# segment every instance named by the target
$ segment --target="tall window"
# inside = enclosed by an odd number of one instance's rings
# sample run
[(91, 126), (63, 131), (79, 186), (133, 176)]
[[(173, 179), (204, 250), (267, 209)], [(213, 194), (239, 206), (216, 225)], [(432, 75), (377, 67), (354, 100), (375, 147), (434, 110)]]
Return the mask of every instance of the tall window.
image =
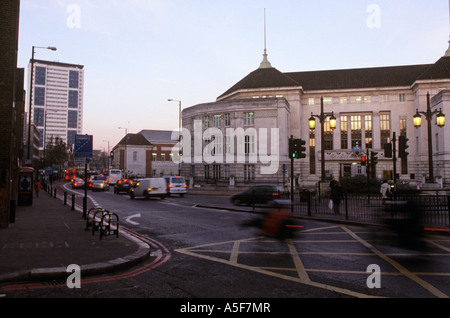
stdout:
[(373, 148), (373, 142), (372, 123), (372, 115), (365, 115), (364, 118), (364, 124), (365, 130), (364, 128), (365, 136), (365, 145), (362, 145), (368, 148)]
[(67, 127), (70, 128), (77, 128), (78, 111), (69, 110), (68, 113)]
[(74, 90), (69, 90), (68, 101), (68, 107), (71, 108), (78, 108), (78, 91)]
[(361, 122), (361, 116), (357, 115), (352, 115), (351, 117), (350, 115), (351, 121), (351, 147), (353, 148), (357, 146), (362, 147), (361, 142), (362, 134), (361, 127), (362, 129)]
[(35, 84), (38, 85), (45, 85), (46, 83), (46, 68), (44, 67), (36, 66), (35, 71)]
[(324, 140), (321, 142), (324, 142), (324, 149), (327, 150), (333, 150), (333, 131), (330, 127), (330, 119), (329, 117), (325, 120), (324, 125)]
[(341, 129), (341, 149), (348, 149), (348, 125), (347, 116), (342, 116), (340, 117)]
[(213, 126), (216, 127), (221, 127), (222, 125), (222, 115), (214, 115), (213, 118)]
[(254, 122), (255, 117), (255, 113), (253, 112), (244, 112), (244, 125), (254, 125), (255, 121)]
[(79, 71), (75, 71), (71, 70), (70, 72), (69, 70), (69, 88), (79, 88)]
[[(408, 165), (407, 156), (400, 159), (401, 161), (401, 173), (403, 174), (407, 174), (408, 172)], [(400, 121), (400, 136), (407, 136), (406, 125), (406, 118), (401, 118)], [(436, 141), (436, 145), (438, 144)]]
[(384, 148), (384, 145), (389, 142), (390, 138), (390, 115), (387, 113), (384, 113), (380, 114), (380, 134), (381, 148)]
[(231, 118), (230, 113), (226, 113), (224, 116), (224, 125), (227, 127), (231, 125)]
[(204, 128), (208, 128), (210, 127), (209, 116), (204, 116), (203, 120), (203, 124)]
[(255, 136), (253, 135), (245, 135), (245, 145), (244, 143), (245, 150), (245, 154), (255, 154), (256, 149), (255, 140)]
[(255, 165), (244, 165), (244, 180), (248, 181), (255, 180)]

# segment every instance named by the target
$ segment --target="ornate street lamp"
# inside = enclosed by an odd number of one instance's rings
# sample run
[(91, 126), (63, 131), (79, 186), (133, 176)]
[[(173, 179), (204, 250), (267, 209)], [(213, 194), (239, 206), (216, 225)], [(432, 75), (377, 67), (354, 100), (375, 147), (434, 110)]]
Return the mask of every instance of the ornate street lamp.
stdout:
[(416, 110), (416, 113), (414, 117), (414, 128), (421, 128), (421, 114), (424, 115), (427, 121), (428, 139), (428, 150), (429, 172), (429, 181), (434, 182), (433, 164), (432, 145), (432, 128), (431, 123), (433, 115), (437, 114), (436, 119), (436, 123), (439, 128), (445, 127), (445, 116), (442, 112), (442, 109), (438, 110), (431, 111), (430, 94), (428, 91), (427, 96), (427, 108), (426, 112), (423, 112)]
[(321, 181), (324, 182), (325, 180), (325, 156), (324, 133), (324, 124), (329, 116), (330, 128), (333, 132), (336, 128), (337, 120), (335, 116), (334, 117), (334, 112), (330, 113), (324, 113), (323, 107), (323, 97), (321, 97), (321, 111), (320, 115), (314, 115), (312, 112), (309, 121), (309, 126), (310, 130), (315, 130), (316, 125), (316, 121), (315, 118), (318, 118), (321, 125)]

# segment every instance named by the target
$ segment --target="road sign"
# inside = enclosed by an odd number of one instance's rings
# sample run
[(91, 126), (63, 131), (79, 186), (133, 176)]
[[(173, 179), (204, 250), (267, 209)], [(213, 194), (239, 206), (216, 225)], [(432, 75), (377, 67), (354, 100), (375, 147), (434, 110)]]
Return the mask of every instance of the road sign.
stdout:
[(92, 158), (93, 156), (93, 136), (91, 135), (77, 135), (75, 136), (74, 157)]

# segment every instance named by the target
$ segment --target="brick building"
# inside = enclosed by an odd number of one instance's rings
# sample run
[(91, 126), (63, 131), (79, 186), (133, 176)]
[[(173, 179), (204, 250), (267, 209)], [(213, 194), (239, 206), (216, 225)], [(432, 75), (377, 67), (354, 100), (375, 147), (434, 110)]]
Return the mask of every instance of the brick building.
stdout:
[(23, 109), (24, 105), (22, 102), (16, 103), (17, 99), (23, 99), (23, 71), (17, 71), (17, 60), (19, 29), (20, 0), (2, 0), (0, 3), (0, 75), (0, 119), (0, 227), (6, 227), (10, 224), (15, 201), (15, 195), (14, 184), (16, 184), (18, 163), (17, 156), (17, 145), (21, 145), (22, 141), (22, 129), (17, 129), (17, 125), (23, 115)]

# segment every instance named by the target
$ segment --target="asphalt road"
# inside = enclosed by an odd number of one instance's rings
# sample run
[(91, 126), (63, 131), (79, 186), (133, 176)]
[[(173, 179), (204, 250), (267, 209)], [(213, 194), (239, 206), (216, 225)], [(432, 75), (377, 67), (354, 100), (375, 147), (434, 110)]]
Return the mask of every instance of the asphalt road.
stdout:
[[(83, 281), (82, 288), (76, 290), (61, 288), (27, 291), (8, 296), (23, 297), (156, 298), (195, 299), (213, 299), (229, 300), (237, 298), (253, 299), (344, 298), (389, 297), (400, 298), (446, 298), (450, 296), (450, 236), (427, 236), (425, 248), (418, 250), (401, 246), (395, 234), (381, 229), (311, 220), (300, 220), (295, 238), (282, 240), (261, 236), (259, 229), (241, 226), (244, 222), (258, 218), (258, 214), (228, 211), (231, 206), (227, 197), (211, 197), (189, 194), (182, 198), (174, 196), (166, 199), (132, 200), (125, 194), (116, 195), (112, 189), (108, 192), (89, 193), (90, 197), (100, 206), (120, 215), (121, 225), (153, 246), (155, 256), (148, 262), (119, 275), (107, 275)], [(224, 209), (200, 207), (209, 205), (223, 205)]]

